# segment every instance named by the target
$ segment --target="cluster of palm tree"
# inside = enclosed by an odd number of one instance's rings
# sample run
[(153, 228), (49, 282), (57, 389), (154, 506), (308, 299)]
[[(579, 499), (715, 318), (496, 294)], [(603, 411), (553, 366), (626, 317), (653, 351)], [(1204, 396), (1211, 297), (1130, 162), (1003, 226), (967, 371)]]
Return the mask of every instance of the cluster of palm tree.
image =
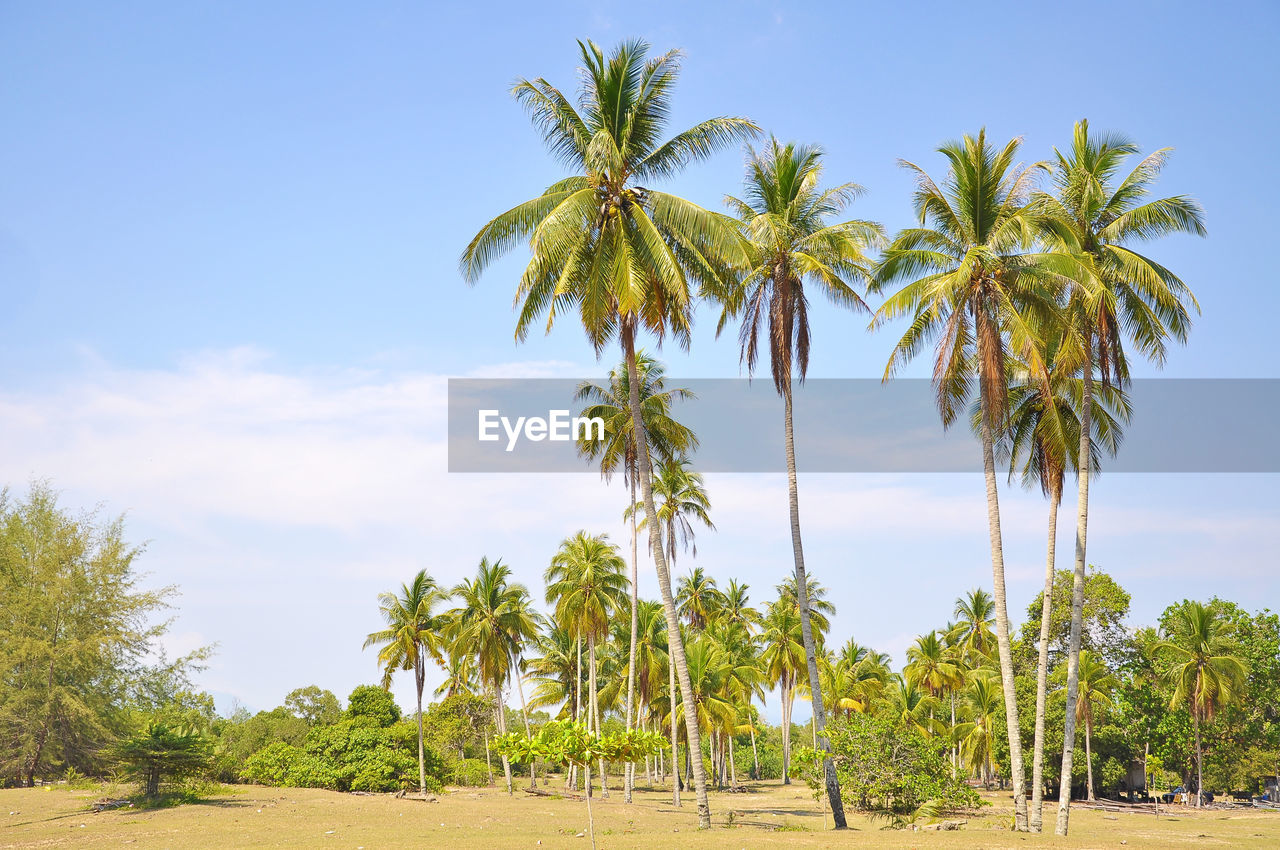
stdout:
[[(691, 448), (687, 437), (664, 432), (645, 407), (646, 374), (637, 344), (642, 333), (688, 345), (695, 303), (704, 299), (720, 312), (719, 329), (738, 321), (743, 366), (753, 373), (764, 332), (774, 386), (782, 399), (796, 608), (805, 674), (786, 684), (789, 693), (809, 688), (816, 749), (828, 750), (812, 591), (803, 559), (792, 421), (793, 381), (804, 382), (811, 346), (806, 285), (846, 309), (870, 310), (856, 289), (887, 294), (871, 325), (906, 322), (885, 371), (886, 380), (933, 341), (933, 374), (943, 426), (950, 426), (977, 392), (975, 423), (983, 453), (994, 591), (995, 651), (1006, 720), (1017, 829), (1039, 829), (1046, 657), (1042, 644), (1032, 807), (1028, 813), (1013, 675), (996, 473), (997, 453), (1005, 452), (1045, 488), (1055, 514), (1067, 470), (1078, 476), (1078, 506), (1072, 620), (1066, 684), (1068, 705), (1057, 832), (1066, 833), (1077, 705), (1089, 486), (1099, 445), (1113, 449), (1128, 405), (1121, 393), (1129, 377), (1129, 347), (1160, 365), (1169, 339), (1185, 340), (1196, 300), (1175, 274), (1132, 246), (1174, 232), (1204, 234), (1202, 211), (1189, 197), (1151, 198), (1151, 187), (1169, 153), (1157, 150), (1123, 173), (1137, 146), (1121, 136), (1091, 134), (1086, 121), (1076, 124), (1072, 145), (1050, 162), (1018, 165), (1019, 139), (996, 146), (981, 132), (941, 146), (949, 171), (940, 182), (914, 163), (916, 226), (902, 230), (872, 259), (884, 240), (881, 226), (860, 220), (834, 221), (861, 190), (853, 183), (822, 189), (822, 149), (770, 140), (759, 150), (748, 147), (746, 192), (725, 200), (733, 215), (719, 214), (652, 186), (724, 147), (750, 140), (760, 129), (746, 118), (716, 117), (663, 140), (680, 62), (676, 50), (649, 59), (642, 41), (628, 41), (607, 56), (592, 42), (580, 43), (584, 71), (577, 103), (544, 79), (520, 80), (513, 89), (552, 152), (573, 174), (487, 223), (462, 253), (462, 275), (473, 283), (495, 258), (523, 242), (532, 256), (516, 288), (518, 341), (544, 316), (549, 331), (557, 318), (573, 311), (598, 355), (616, 339), (624, 361), (597, 398), (621, 413), (605, 474), (621, 468), (632, 488), (632, 516), (643, 511), (659, 587), (669, 655), (689, 740), (700, 740), (702, 725), (670, 572), (680, 527), (665, 528), (658, 509), (658, 470)], [(845, 824), (834, 765), (823, 760), (827, 794), (837, 829)], [(701, 827), (710, 823), (703, 766), (691, 760)], [(627, 724), (634, 723), (636, 663), (628, 663)], [(629, 661), (638, 644), (639, 601), (632, 596)]]

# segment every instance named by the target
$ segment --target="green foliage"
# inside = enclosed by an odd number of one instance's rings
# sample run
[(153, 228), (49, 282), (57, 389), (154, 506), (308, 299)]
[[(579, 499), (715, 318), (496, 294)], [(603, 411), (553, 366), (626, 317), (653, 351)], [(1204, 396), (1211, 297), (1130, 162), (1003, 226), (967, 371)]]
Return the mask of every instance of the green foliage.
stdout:
[(92, 513), (73, 515), (60, 506), (55, 491), (37, 482), (23, 501), (11, 500), (7, 491), (0, 491), (0, 755), (0, 777), (25, 783), (60, 776), (71, 766), (84, 774), (99, 775), (106, 769), (106, 746), (138, 726), (133, 706), (149, 710), (166, 703), (165, 695), (190, 686), (185, 675), (208, 651), (175, 660), (148, 661), (168, 623), (152, 619), (165, 609), (174, 589), (141, 590), (135, 564), (142, 550), (125, 542), (123, 519), (104, 520)]
[(401, 720), (401, 712), (390, 693), (382, 688), (371, 685), (362, 685), (356, 687), (350, 695), (345, 717), (349, 719), (365, 719), (380, 727), (387, 727)]
[(585, 724), (571, 721), (553, 721), (545, 725), (532, 738), (515, 732), (498, 738), (495, 743), (496, 750), (514, 761), (527, 763), (532, 760), (538, 759), (561, 765), (576, 765), (583, 767), (602, 760), (607, 763), (643, 761), (646, 756), (654, 755), (664, 746), (665, 740), (660, 734), (636, 730), (604, 733), (598, 736), (588, 731)]
[(115, 747), (114, 754), (125, 767), (128, 773), (143, 784), (145, 794), (150, 797), (159, 794), (161, 781), (179, 779), (198, 774), (206, 769), (210, 762), (210, 746), (208, 740), (198, 732), (178, 729), (161, 722), (152, 722), (139, 732), (123, 740)]
[[(915, 727), (888, 716), (871, 716), (856, 714), (848, 718), (834, 718), (828, 726), (833, 755), (845, 802), (863, 811), (902, 816), (914, 812), (930, 800), (939, 812), (975, 808), (982, 804), (978, 794), (953, 775), (945, 738), (928, 736)], [(798, 748), (795, 756), (811, 786), (817, 789), (821, 784), (821, 755), (811, 748)]]
[(453, 785), (472, 787), (484, 786), (489, 784), (490, 773), (488, 765), (484, 760), (473, 758), (464, 758), (449, 762), (444, 777), (445, 781)]
[(310, 727), (337, 722), (343, 712), (338, 697), (331, 692), (313, 685), (293, 690), (285, 698), (283, 707), (294, 716), (303, 720)]

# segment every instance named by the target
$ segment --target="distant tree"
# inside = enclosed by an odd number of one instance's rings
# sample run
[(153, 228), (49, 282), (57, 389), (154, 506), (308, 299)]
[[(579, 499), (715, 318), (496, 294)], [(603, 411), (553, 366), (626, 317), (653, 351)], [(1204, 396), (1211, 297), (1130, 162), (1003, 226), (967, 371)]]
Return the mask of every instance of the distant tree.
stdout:
[(173, 728), (163, 723), (150, 723), (144, 729), (120, 742), (115, 749), (116, 756), (126, 767), (130, 774), (141, 780), (146, 797), (158, 796), (161, 781), (178, 779), (201, 772), (209, 766), (211, 753), (209, 741), (198, 732)]
[(336, 696), (330, 691), (311, 685), (291, 691), (286, 697), (283, 705), (289, 712), (305, 721), (309, 726), (328, 725), (338, 721), (342, 714), (341, 704)]
[(1202, 725), (1212, 722), (1218, 710), (1236, 701), (1243, 691), (1248, 669), (1238, 654), (1239, 648), (1230, 635), (1225, 619), (1212, 608), (1193, 601), (1185, 601), (1165, 614), (1164, 638), (1153, 648), (1165, 663), (1164, 676), (1173, 687), (1171, 706), (1188, 706), (1191, 715), (1195, 739), (1196, 781), (1196, 807), (1202, 806), (1203, 782)]

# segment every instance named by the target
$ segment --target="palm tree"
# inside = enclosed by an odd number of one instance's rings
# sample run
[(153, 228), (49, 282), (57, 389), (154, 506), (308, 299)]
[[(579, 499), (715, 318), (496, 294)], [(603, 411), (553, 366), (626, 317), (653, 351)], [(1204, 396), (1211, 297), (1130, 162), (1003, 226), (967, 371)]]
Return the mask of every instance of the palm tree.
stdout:
[(979, 775), (985, 787), (990, 787), (994, 776), (993, 745), (994, 719), (1000, 708), (1001, 697), (994, 676), (984, 670), (976, 670), (969, 675), (967, 684), (961, 693), (960, 713), (966, 720), (956, 726), (953, 734), (959, 745), (961, 756), (971, 771)]
[[(586, 381), (578, 387), (576, 399), (587, 404), (580, 415), (587, 418), (602, 418), (605, 423), (604, 440), (587, 439), (585, 433), (577, 445), (580, 453), (599, 462), (602, 476), (607, 480), (620, 469), (631, 494), (627, 516), (630, 520), (631, 586), (631, 628), (629, 641), (625, 723), (628, 730), (633, 727), (635, 691), (635, 650), (638, 637), (638, 561), (636, 516), (638, 471), (638, 448), (634, 438), (629, 401), (630, 387), (626, 363), (621, 363), (610, 372), (603, 386)], [(671, 417), (671, 409), (675, 401), (695, 399), (693, 392), (683, 388), (666, 389), (665, 368), (659, 361), (637, 351), (637, 373), (641, 381), (640, 394), (641, 417), (649, 442), (651, 453), (663, 463), (671, 462), (678, 454), (693, 451), (699, 445), (695, 434)], [(628, 763), (624, 783), (624, 800), (631, 803), (634, 783), (634, 766)]]
[(719, 617), (726, 604), (726, 596), (718, 589), (715, 579), (707, 575), (701, 566), (694, 566), (689, 575), (679, 578), (676, 598), (680, 612), (686, 619), (690, 628), (699, 631), (705, 630), (708, 624)]
[(1075, 709), (1077, 723), (1084, 722), (1085, 734), (1087, 769), (1087, 799), (1092, 802), (1095, 798), (1091, 747), (1091, 737), (1096, 706), (1110, 699), (1112, 692), (1118, 683), (1101, 660), (1088, 650), (1081, 650), (1078, 669), (1079, 695)]
[(824, 756), (826, 786), (836, 829), (846, 828), (839, 786), (824, 730), (825, 718), (820, 688), (816, 648), (811, 631), (799, 513), (793, 426), (792, 384), (794, 374), (802, 384), (806, 375), (810, 349), (809, 302), (804, 289), (806, 282), (838, 306), (869, 311), (852, 284), (868, 279), (872, 264), (865, 251), (882, 240), (883, 230), (877, 223), (853, 220), (831, 224), (863, 190), (853, 182), (821, 190), (823, 152), (821, 147), (781, 143), (772, 137), (762, 151), (749, 150), (744, 198), (726, 197), (726, 204), (739, 216), (751, 242), (751, 258), (740, 285), (724, 305), (720, 328), (732, 317), (741, 316), (740, 339), (742, 359), (750, 375), (755, 369), (762, 327), (768, 326), (768, 350), (773, 383), (784, 405), (784, 443), (787, 466), (791, 537), (809, 684), (813, 694), (815, 727)]
[(475, 658), (470, 653), (453, 651), (462, 648), (454, 646), (445, 657), (444, 667), (445, 679), (433, 692), (433, 696), (440, 697), (449, 697), (461, 694), (473, 694), (478, 685), (475, 669)]
[[(699, 728), (707, 729), (712, 742), (712, 765), (718, 766), (714, 741), (727, 729), (732, 729), (736, 718), (736, 711), (731, 692), (733, 668), (730, 658), (713, 635), (697, 634), (688, 643), (688, 656), (696, 710), (699, 718)], [(687, 740), (687, 756), (694, 761), (702, 760), (701, 739)], [(715, 770), (718, 788), (723, 786), (723, 773)]]
[(420, 570), (409, 583), (403, 585), (399, 594), (384, 593), (379, 596), (380, 610), (386, 624), (385, 628), (368, 634), (363, 648), (379, 645), (378, 661), (383, 670), (382, 688), (389, 690), (395, 670), (413, 670), (415, 678), (418, 736), (418, 749), (420, 792), (426, 794), (422, 704), (427, 658), (442, 662), (438, 636), (443, 619), (431, 611), (441, 597), (438, 586), (425, 570)]
[(741, 626), (749, 635), (753, 635), (760, 627), (762, 621), (760, 613), (749, 604), (749, 585), (742, 583), (735, 579), (730, 579), (724, 592), (721, 608), (718, 614), (718, 619), (724, 623)]
[[(1045, 338), (1045, 373), (1037, 375), (1017, 362), (1012, 364), (1009, 397), (1010, 412), (1007, 431), (1000, 438), (996, 455), (1009, 463), (1011, 481), (1016, 472), (1025, 488), (1039, 486), (1049, 501), (1046, 564), (1039, 639), (1030, 828), (1033, 833), (1042, 830), (1044, 781), (1043, 774), (1051, 602), (1056, 563), (1057, 523), (1066, 470), (1076, 468), (1078, 458), (1072, 447), (1079, 445), (1079, 415), (1084, 387), (1077, 375), (1079, 357), (1070, 344), (1069, 327), (1049, 328)], [(1127, 396), (1117, 385), (1095, 391), (1093, 425), (1094, 433), (1092, 470), (1100, 469), (1100, 448), (1115, 456), (1131, 411)], [(980, 421), (975, 411), (975, 425)]]
[(767, 604), (760, 644), (762, 648), (760, 659), (769, 687), (779, 687), (782, 712), (781, 724), (783, 750), (782, 754), (783, 782), (790, 785), (791, 717), (799, 678), (803, 673), (806, 664), (802, 631), (800, 625), (798, 609), (785, 598)]
[(996, 646), (996, 638), (992, 628), (994, 621), (995, 605), (990, 594), (981, 588), (974, 588), (962, 597), (957, 598), (953, 614), (957, 619), (953, 630), (964, 658), (970, 665), (976, 665), (991, 657)]
[(1078, 659), (1083, 613), (1092, 428), (1091, 424), (1094, 372), (1098, 370), (1104, 383), (1127, 383), (1129, 372), (1124, 340), (1126, 332), (1141, 353), (1161, 366), (1166, 356), (1165, 340), (1170, 336), (1183, 343), (1191, 326), (1190, 308), (1199, 310), (1193, 293), (1172, 271), (1132, 249), (1129, 245), (1175, 233), (1206, 234), (1201, 206), (1186, 195), (1150, 200), (1151, 189), (1171, 150), (1165, 147), (1145, 157), (1118, 185), (1116, 179), (1127, 158), (1139, 151), (1135, 143), (1119, 134), (1090, 135), (1087, 121), (1076, 122), (1069, 152), (1055, 150), (1054, 193), (1038, 193), (1036, 200), (1043, 236), (1053, 249), (1086, 262), (1086, 273), (1075, 275), (1067, 306), (1074, 330), (1083, 343), (1081, 425), (1079, 433), (1077, 525), (1071, 630), (1067, 662), (1067, 702), (1061, 790), (1056, 832), (1064, 836), (1068, 830), (1076, 700), (1078, 696)]
[[(523, 646), (537, 637), (539, 631), (537, 617), (528, 606), (528, 591), (523, 584), (509, 582), (512, 570), (499, 559), (491, 563), (482, 557), (475, 579), (463, 579), (450, 594), (462, 604), (449, 612), (451, 620), (450, 635), (455, 645), (475, 655), (477, 678), (493, 693), (495, 715), (499, 734), (507, 734), (503, 691), (512, 673), (518, 666), (518, 659)], [(513, 793), (510, 761), (504, 754), (502, 758), (508, 793)]]
[(553, 619), (537, 641), (538, 655), (530, 660), (529, 668), (536, 682), (530, 705), (535, 708), (546, 706), (560, 706), (557, 719), (569, 718), (577, 720), (576, 711), (581, 702), (581, 678), (576, 649), (576, 638), (573, 631)]
[(1192, 717), (1195, 737), (1197, 782), (1196, 806), (1202, 806), (1202, 755), (1201, 726), (1211, 722), (1219, 709), (1234, 702), (1241, 693), (1248, 670), (1244, 661), (1238, 656), (1239, 648), (1231, 636), (1227, 622), (1212, 608), (1193, 601), (1186, 601), (1175, 609), (1163, 639), (1155, 645), (1154, 651), (1168, 665), (1164, 675), (1175, 690), (1169, 707), (1188, 706)]
[[(593, 42), (580, 43), (583, 68), (578, 107), (545, 79), (517, 81), (512, 94), (526, 107), (553, 154), (575, 170), (575, 174), (550, 186), (543, 194), (512, 209), (486, 224), (462, 253), (462, 275), (473, 283), (493, 260), (526, 238), (533, 255), (517, 288), (517, 339), (522, 339), (540, 316), (547, 315), (549, 329), (558, 313), (575, 308), (598, 355), (615, 335), (621, 343), (629, 377), (629, 401), (638, 456), (637, 471), (647, 516), (656, 514), (650, 479), (651, 461), (640, 402), (636, 350), (636, 335), (645, 329), (660, 341), (668, 332), (687, 345), (693, 297), (697, 292), (724, 292), (726, 269), (747, 262), (746, 243), (731, 219), (640, 183), (673, 176), (687, 165), (757, 133), (757, 126), (744, 118), (712, 118), (663, 142), (660, 137), (671, 109), (671, 95), (679, 73), (679, 52), (673, 51), (646, 61), (647, 43), (637, 40), (622, 43), (608, 59)], [(650, 527), (650, 539), (668, 630), (672, 658), (686, 703), (685, 722), (695, 734), (697, 722), (669, 574), (656, 523)], [(699, 828), (711, 826), (705, 778), (700, 764), (695, 766)]]
[[(834, 603), (827, 599), (827, 590), (817, 579), (807, 578), (807, 593), (812, 631), (816, 644), (820, 646), (826, 633), (830, 631), (830, 618), (837, 612)], [(799, 617), (799, 604), (796, 581), (793, 576), (788, 576), (775, 588), (779, 595), (779, 602), (789, 606)]]
[(1055, 321), (1061, 270), (1076, 267), (1069, 256), (1023, 253), (1033, 234), (1033, 222), (1025, 204), (1037, 166), (1024, 168), (1014, 163), (1021, 140), (1015, 139), (998, 149), (988, 143), (983, 131), (938, 148), (950, 163), (947, 179), (939, 187), (920, 166), (904, 163), (918, 177), (914, 205), (921, 226), (901, 231), (886, 251), (873, 285), (878, 290), (895, 281), (905, 281), (876, 312), (875, 326), (907, 315), (909, 326), (895, 346), (885, 371), (886, 381), (930, 340), (937, 336), (933, 375), (938, 406), (945, 427), (953, 423), (977, 381), (992, 563), (997, 640), (1014, 790), (1016, 830), (1027, 831), (1027, 811), (1009, 630), (993, 436), (1002, 429), (1007, 413), (1006, 356), (1011, 350), (1039, 370), (1042, 366), (1036, 329)]
[(920, 687), (908, 677), (893, 675), (885, 691), (888, 709), (891, 716), (904, 725), (930, 736), (938, 732), (938, 724), (934, 717), (941, 704), (936, 698)]
[[(599, 733), (602, 727), (597, 690), (597, 661), (596, 642), (607, 635), (610, 618), (621, 609), (627, 591), (626, 564), (606, 534), (592, 535), (581, 531), (562, 541), (544, 575), (547, 602), (554, 606), (554, 619), (570, 630), (579, 641), (586, 640), (589, 669), (588, 678), (588, 729)], [(591, 794), (589, 768), (587, 775), (587, 793)], [(601, 771), (602, 792), (605, 779), (603, 765)]]

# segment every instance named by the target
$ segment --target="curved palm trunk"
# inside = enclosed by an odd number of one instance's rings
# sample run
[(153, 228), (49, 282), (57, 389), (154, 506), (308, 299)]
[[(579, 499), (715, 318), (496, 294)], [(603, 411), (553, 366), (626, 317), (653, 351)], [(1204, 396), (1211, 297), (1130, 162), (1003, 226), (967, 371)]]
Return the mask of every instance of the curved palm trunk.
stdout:
[(1027, 806), (1021, 744), (1011, 650), (1009, 621), (1007, 609), (1002, 540), (993, 448), (993, 436), (988, 414), (989, 409), (985, 383), (980, 381), (982, 386), (981, 401), (981, 432), (992, 562), (997, 641), (1010, 751), (1010, 769), (1014, 793), (1015, 829), (1020, 832), (1027, 832)]
[[(520, 662), (517, 658), (517, 682), (518, 690), (521, 706), (522, 717), (527, 737), (532, 737), (531, 728), (528, 717), (526, 700), (524, 695), (522, 682), (523, 676), (520, 670)], [(530, 789), (536, 788), (536, 759), (531, 759), (530, 766)]]
[(783, 391), (784, 410), (785, 451), (787, 467), (790, 523), (802, 636), (805, 650), (808, 678), (812, 695), (814, 746), (823, 753), (823, 763), (826, 793), (832, 812), (835, 829), (844, 829), (847, 825), (843, 808), (839, 784), (831, 754), (830, 745), (825, 733), (825, 715), (816, 658), (816, 648), (811, 621), (799, 518), (798, 491), (794, 444), (792, 392), (788, 376)]
[(751, 734), (753, 761), (753, 779), (760, 780), (760, 773), (756, 735), (754, 727), (754, 721), (752, 721), (750, 730)]
[[(1086, 558), (1089, 482), (1091, 467), (1091, 417), (1093, 365), (1091, 357), (1087, 357), (1083, 372), (1083, 389), (1080, 420), (1081, 430), (1078, 463), (1078, 509), (1072, 596), (1072, 611), (1067, 663), (1067, 678), (1063, 752), (1058, 814), (1055, 833), (1062, 836), (1068, 835), (1074, 748), (1076, 727), (1075, 709), (1078, 697), (1079, 673), (1079, 657), (1082, 628)], [(1085, 339), (1086, 351), (1092, 352), (1092, 340)]]
[(415, 674), (418, 744), (418, 755), (420, 786), (420, 793), (425, 795), (426, 791), (425, 784), (425, 764), (423, 718), (422, 713), (422, 698), (425, 682), (425, 668), (420, 649), (415, 659)]
[[(701, 740), (686, 656), (679, 629), (677, 610), (672, 592), (670, 576), (657, 522), (649, 521), (650, 540), (668, 632), (669, 652), (676, 674), (684, 704), (686, 737), (691, 741)], [(622, 339), (630, 384), (629, 397), (635, 442), (638, 450), (640, 487), (648, 517), (656, 519), (657, 513), (652, 492), (650, 473), (652, 469), (643, 422), (639, 396), (639, 380), (635, 357), (634, 328), (629, 319), (623, 324)], [(697, 801), (699, 829), (710, 828), (711, 822), (704, 767), (700, 758), (693, 760), (693, 777)]]
[(1045, 583), (1043, 592), (1037, 673), (1036, 707), (1033, 760), (1032, 800), (1029, 818), (1031, 832), (1041, 832), (1043, 823), (1044, 747), (1048, 662), (1048, 646), (1053, 585), (1055, 570), (1057, 517), (1061, 498), (1061, 485), (1051, 486)]
[[(627, 693), (625, 709), (625, 727), (629, 732), (633, 727), (633, 714), (636, 673), (636, 662), (638, 635), (638, 559), (635, 478), (633, 470), (631, 477), (631, 513), (630, 532), (631, 554), (631, 595), (630, 599), (631, 613)], [(631, 803), (634, 784), (635, 764), (630, 762), (626, 766), (624, 785), (624, 802)]]
[(676, 807), (681, 807), (680, 791), (678, 739), (677, 701), (675, 667), (668, 658), (669, 677), (669, 694), (671, 731), (671, 759), (673, 783), (673, 802)]

